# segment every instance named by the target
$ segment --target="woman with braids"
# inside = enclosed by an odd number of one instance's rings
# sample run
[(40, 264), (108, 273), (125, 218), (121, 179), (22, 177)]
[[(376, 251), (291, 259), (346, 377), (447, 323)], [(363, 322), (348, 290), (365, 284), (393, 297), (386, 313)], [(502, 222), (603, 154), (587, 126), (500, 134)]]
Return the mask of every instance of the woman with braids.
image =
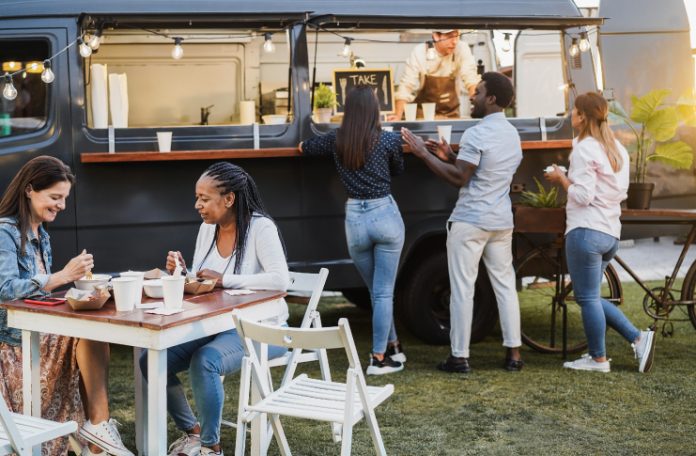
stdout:
[(406, 357), (397, 338), (393, 318), (393, 304), (394, 288), (399, 260), (404, 241), (405, 227), (397, 205), (391, 194), (391, 177), (404, 171), (403, 153), (399, 133), (381, 131), (378, 100), (370, 87), (358, 86), (350, 91), (346, 99), (344, 117), (339, 129), (300, 144), (301, 151), (307, 156), (332, 156), (340, 178), (349, 196), (346, 205), (345, 229), (349, 253), (370, 292), (373, 314), (372, 320), (373, 344), (367, 375), (382, 375), (402, 370)]
[(600, 291), (604, 270), (617, 252), (621, 229), (621, 202), (626, 199), (629, 182), (629, 158), (625, 148), (615, 138), (608, 124), (608, 105), (605, 99), (598, 94), (589, 92), (576, 98), (571, 120), (572, 124), (578, 135), (574, 141), (567, 178), (554, 164), (554, 170), (546, 174), (546, 179), (553, 183), (561, 185), (567, 191), (565, 252), (576, 301), (580, 305), (584, 329), (588, 342), (589, 353), (574, 361), (564, 363), (564, 368), (600, 372), (610, 372), (610, 363), (606, 356), (605, 338), (607, 325), (621, 334), (633, 346), (640, 373), (651, 369), (655, 343), (654, 331), (640, 331), (630, 322), (617, 306), (601, 298)]
[[(203, 220), (197, 237), (192, 266), (189, 271), (204, 279), (217, 279), (217, 286), (227, 288), (286, 290), (289, 282), (288, 268), (279, 230), (265, 210), (254, 180), (242, 168), (227, 162), (219, 162), (210, 166), (199, 179), (195, 186), (196, 208)], [(220, 376), (237, 372), (241, 367), (245, 349), (235, 329), (176, 346), (167, 350), (167, 406), (176, 426), (186, 433), (169, 447), (169, 455), (221, 455), (220, 428), (224, 397)], [(188, 370), (194, 398), (199, 415), (198, 420), (192, 411), (176, 373)], [(281, 298), (275, 318), (263, 322), (267, 324), (284, 325), (288, 316), (287, 304)], [(177, 261), (184, 262), (180, 251), (169, 251), (167, 258), (166, 268), (173, 272)], [(287, 349), (270, 346), (268, 352), (269, 359), (282, 356)], [(140, 361), (142, 372), (147, 375), (147, 358), (144, 354)]]

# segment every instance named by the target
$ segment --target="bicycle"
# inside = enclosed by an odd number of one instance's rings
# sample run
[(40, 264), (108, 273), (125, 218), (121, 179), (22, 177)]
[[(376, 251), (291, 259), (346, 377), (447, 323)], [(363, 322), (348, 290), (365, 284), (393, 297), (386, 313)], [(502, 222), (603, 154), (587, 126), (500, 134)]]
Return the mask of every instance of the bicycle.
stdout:
[[(517, 229), (516, 244), (525, 239), (531, 247), (516, 263), (517, 282), (521, 316), (522, 336), (523, 342), (534, 350), (544, 353), (574, 353), (584, 350), (587, 346), (579, 307), (574, 301), (572, 282), (565, 263), (562, 229), (559, 233), (557, 228), (550, 231), (556, 236), (551, 242), (535, 243), (528, 228)], [(691, 264), (680, 289), (675, 287), (677, 276), (692, 242), (696, 239), (696, 212), (672, 210), (623, 210), (622, 224), (683, 224), (692, 225), (671, 276), (665, 277), (663, 286), (651, 288), (617, 255), (613, 260), (622, 267), (645, 292), (643, 306), (644, 312), (654, 320), (651, 329), (656, 330), (660, 321), (663, 336), (673, 335), (673, 321), (690, 321), (696, 329), (696, 260)], [(623, 292), (620, 279), (613, 265), (609, 264), (604, 273), (601, 296), (616, 305), (623, 304)], [(673, 314), (676, 309), (682, 310), (686, 316), (676, 319)]]

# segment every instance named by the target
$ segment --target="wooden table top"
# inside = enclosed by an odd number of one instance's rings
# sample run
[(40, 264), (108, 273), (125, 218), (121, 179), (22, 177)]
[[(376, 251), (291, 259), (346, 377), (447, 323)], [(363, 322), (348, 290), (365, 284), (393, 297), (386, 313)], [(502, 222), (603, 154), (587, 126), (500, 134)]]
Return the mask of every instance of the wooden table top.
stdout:
[(644, 210), (632, 209), (622, 209), (621, 220), (622, 223), (631, 224), (691, 224), (696, 223), (696, 210), (676, 209), (648, 209)]
[[(211, 292), (199, 295), (184, 295), (184, 312), (168, 316), (145, 313), (145, 309), (136, 309), (131, 312), (117, 312), (113, 298), (109, 299), (100, 310), (74, 311), (68, 303), (52, 306), (26, 303), (22, 300), (18, 300), (0, 303), (0, 307), (10, 310), (18, 310), (46, 314), (63, 317), (102, 322), (160, 330), (166, 329), (225, 313), (237, 308), (241, 308), (284, 297), (286, 293), (282, 291), (258, 291), (252, 294), (237, 296), (230, 296), (222, 290), (218, 289)], [(154, 299), (143, 297), (143, 303), (162, 301), (162, 299)], [(61, 297), (65, 292), (52, 294), (53, 297)]]

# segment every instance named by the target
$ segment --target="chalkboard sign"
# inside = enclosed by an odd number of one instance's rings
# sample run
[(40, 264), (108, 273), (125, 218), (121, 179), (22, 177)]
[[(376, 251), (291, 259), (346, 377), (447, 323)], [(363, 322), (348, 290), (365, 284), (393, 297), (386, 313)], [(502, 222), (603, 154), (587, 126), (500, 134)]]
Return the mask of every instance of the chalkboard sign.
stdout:
[(335, 89), (338, 106), (337, 107), (337, 112), (344, 112), (344, 102), (347, 95), (352, 88), (356, 86), (368, 86), (372, 87), (379, 101), (381, 112), (394, 112), (392, 69), (371, 69), (361, 68), (359, 69), (346, 69), (334, 70), (333, 75), (333, 85)]

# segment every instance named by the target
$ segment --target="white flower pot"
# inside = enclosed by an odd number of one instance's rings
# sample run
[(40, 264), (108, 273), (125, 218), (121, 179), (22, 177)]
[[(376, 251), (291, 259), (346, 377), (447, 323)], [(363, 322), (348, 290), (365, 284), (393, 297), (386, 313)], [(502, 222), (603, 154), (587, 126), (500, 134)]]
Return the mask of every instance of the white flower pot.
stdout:
[(316, 108), (315, 111), (315, 115), (317, 123), (330, 123), (331, 121), (332, 112), (333, 112), (332, 108)]

